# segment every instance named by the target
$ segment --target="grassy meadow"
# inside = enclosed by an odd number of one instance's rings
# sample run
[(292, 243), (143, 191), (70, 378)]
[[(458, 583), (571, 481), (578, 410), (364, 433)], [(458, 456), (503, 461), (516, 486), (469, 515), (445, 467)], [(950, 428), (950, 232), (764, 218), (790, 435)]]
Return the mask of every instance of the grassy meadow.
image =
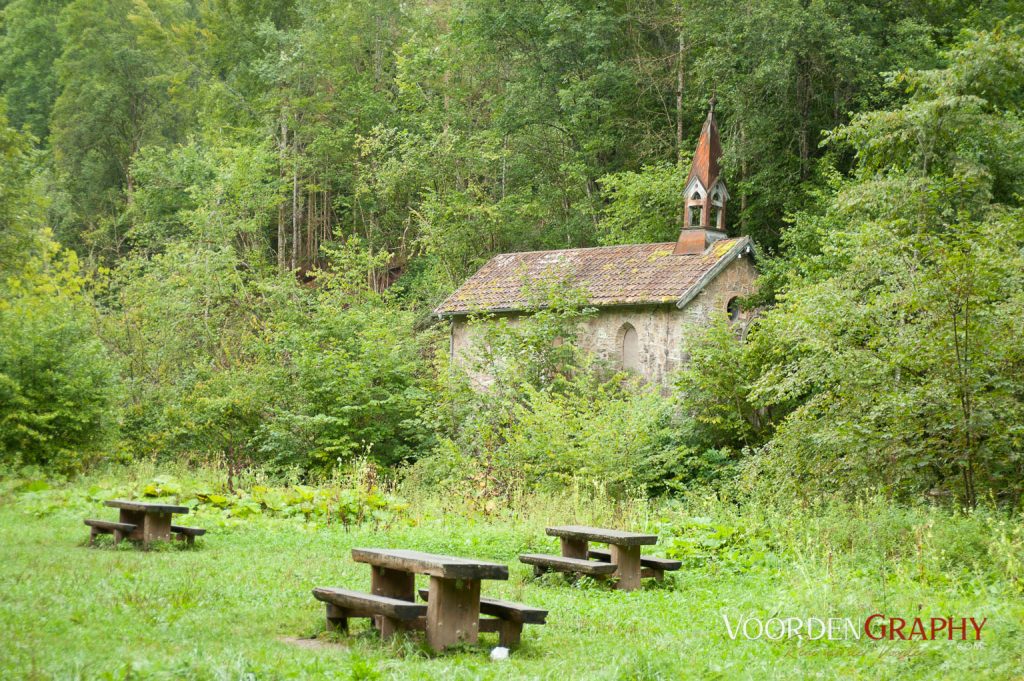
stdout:
[[(0, 650), (0, 677), (18, 679), (533, 678), (537, 679), (818, 678), (1021, 678), (1024, 661), (1024, 599), (1021, 595), (1024, 536), (1020, 524), (980, 513), (965, 517), (924, 509), (895, 509), (879, 503), (792, 509), (761, 508), (696, 498), (670, 503), (611, 503), (590, 489), (562, 497), (525, 497), (487, 514), (458, 496), (406, 494), (403, 503), (345, 526), (333, 508), (325, 515), (239, 511), (246, 506), (218, 507), (197, 490), (214, 484), (201, 476), (183, 482), (147, 483), (151, 470), (115, 471), (64, 484), (6, 480), (0, 510), (0, 621), (5, 634)], [(322, 605), (309, 594), (314, 585), (368, 589), (369, 567), (351, 562), (348, 551), (355, 546), (398, 547), (484, 558), (509, 563), (510, 580), (484, 582), (483, 594), (548, 608), (548, 624), (526, 627), (522, 646), (503, 662), (488, 659), (497, 635), (481, 634), (481, 643), (439, 655), (427, 651), (417, 633), (382, 644), (364, 620), (356, 620), (348, 637), (325, 633)], [(571, 584), (558, 574), (536, 579), (515, 557), (522, 551), (557, 551), (555, 540), (543, 534), (545, 524), (588, 523), (657, 531), (661, 538), (653, 553), (682, 556), (686, 566), (660, 585), (648, 583), (638, 592), (620, 593), (588, 580)], [(851, 618), (857, 624), (874, 612), (903, 616), (988, 617), (981, 643), (849, 640), (731, 640), (722, 616)], [(143, 551), (101, 538), (96, 548), (87, 548), (83, 517), (114, 518), (101, 499), (166, 491), (172, 486), (180, 493), (160, 496), (196, 506), (186, 523), (210, 529), (192, 549), (174, 545)]]

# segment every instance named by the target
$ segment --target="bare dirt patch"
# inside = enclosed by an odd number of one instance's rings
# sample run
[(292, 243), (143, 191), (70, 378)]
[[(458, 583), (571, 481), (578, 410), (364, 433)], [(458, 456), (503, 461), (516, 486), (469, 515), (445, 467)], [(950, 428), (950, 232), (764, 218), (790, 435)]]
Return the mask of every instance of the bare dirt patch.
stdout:
[(340, 644), (313, 638), (290, 637), (282, 636), (277, 639), (291, 645), (306, 649), (324, 649), (342, 647)]

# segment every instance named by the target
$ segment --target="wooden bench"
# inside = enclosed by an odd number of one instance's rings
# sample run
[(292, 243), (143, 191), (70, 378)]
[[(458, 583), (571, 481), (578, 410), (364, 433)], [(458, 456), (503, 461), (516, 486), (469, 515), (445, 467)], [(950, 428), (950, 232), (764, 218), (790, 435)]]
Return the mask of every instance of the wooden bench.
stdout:
[[(561, 549), (561, 557), (536, 554), (527, 554), (520, 557), (521, 562), (534, 565), (535, 574), (539, 574), (548, 569), (612, 578), (618, 590), (630, 591), (640, 587), (643, 570), (641, 563), (641, 546), (657, 544), (657, 535), (612, 529), (573, 525), (547, 527), (544, 532), (550, 536), (558, 537)], [(610, 550), (610, 561), (589, 561), (589, 542), (606, 543)], [(654, 571), (649, 568), (648, 573), (653, 577)]]
[(118, 522), (135, 525), (135, 529), (126, 538), (138, 542), (147, 547), (154, 541), (170, 541), (172, 518), (174, 514), (186, 514), (190, 512), (188, 507), (164, 503), (154, 503), (120, 499), (114, 499), (103, 502), (106, 506), (119, 509)]
[[(480, 619), (479, 631), (486, 632), (492, 632), (496, 631), (499, 635), (499, 645), (512, 649), (520, 644), (522, 629), (525, 624), (545, 624), (548, 611), (523, 604), (488, 598), (480, 598), (480, 613), (496, 619)], [(429, 593), (428, 589), (420, 589), (419, 594), (422, 600), (428, 601)]]
[(520, 554), (519, 559), (522, 563), (533, 565), (535, 576), (551, 570), (562, 572), (583, 574), (600, 578), (610, 575), (616, 571), (617, 566), (609, 562), (598, 562), (585, 559), (543, 554)]
[[(682, 565), (682, 561), (653, 557), (641, 556), (640, 563), (642, 570), (641, 577), (652, 577), (659, 581), (663, 579), (665, 571), (672, 571), (679, 570)], [(607, 550), (602, 550), (590, 549), (588, 552), (589, 557), (598, 561), (609, 563), (611, 562), (611, 552)]]
[(174, 525), (171, 525), (169, 530), (174, 534), (176, 539), (186, 541), (189, 546), (194, 544), (195, 537), (204, 535), (207, 529)]
[[(438, 652), (455, 644), (475, 644), (478, 640), (480, 617), (480, 595), (482, 579), (509, 579), (508, 565), (470, 558), (442, 555), (402, 549), (352, 548), (352, 560), (372, 565), (371, 590), (373, 594), (412, 603), (416, 600), (415, 575), (420, 574), (429, 576), (429, 589), (430, 597), (424, 622), (427, 644)], [(421, 620), (407, 623), (409, 628), (421, 628)]]
[(84, 524), (90, 527), (89, 545), (93, 545), (97, 535), (102, 534), (112, 534), (113, 536), (115, 545), (120, 543), (125, 536), (135, 531), (137, 526), (133, 524), (93, 519), (85, 519)]
[(315, 598), (326, 604), (326, 617), (328, 631), (348, 631), (348, 618), (359, 617), (381, 618), (377, 623), (382, 637), (387, 638), (397, 631), (412, 628), (424, 628), (428, 606), (400, 599), (335, 588), (315, 588), (312, 592)]

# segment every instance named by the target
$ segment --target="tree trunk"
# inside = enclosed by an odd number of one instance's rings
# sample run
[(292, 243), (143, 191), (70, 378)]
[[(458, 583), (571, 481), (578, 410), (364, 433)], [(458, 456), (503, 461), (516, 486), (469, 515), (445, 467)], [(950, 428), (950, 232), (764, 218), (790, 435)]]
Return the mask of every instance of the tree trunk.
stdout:
[[(681, 31), (679, 35), (677, 54), (676, 93), (676, 131), (677, 163), (681, 173), (683, 166), (684, 151), (683, 146), (683, 96), (685, 80), (685, 43)], [(686, 201), (681, 202), (678, 218), (678, 226), (681, 231), (685, 226)]]
[(800, 164), (800, 177), (802, 181), (806, 180), (810, 173), (810, 146), (809, 133), (810, 106), (812, 95), (812, 90), (809, 59), (803, 55), (797, 58), (797, 103), (799, 114), (798, 140)]
[[(295, 270), (297, 266), (297, 253), (299, 249), (299, 231), (298, 224), (299, 220), (298, 209), (298, 181), (297, 155), (293, 160), (292, 171), (292, 246), (290, 264), (290, 269)], [(293, 152), (296, 152), (293, 141)]]
[(747, 196), (746, 184), (749, 174), (748, 155), (746, 141), (746, 132), (742, 120), (739, 125), (740, 133), (740, 156), (741, 160), (740, 167), (741, 191), (740, 196), (740, 234), (746, 234)]
[[(278, 211), (277, 242), (277, 264), (279, 272), (284, 272), (287, 265), (286, 236), (285, 223), (285, 204), (283, 199), (279, 204)], [(287, 125), (282, 115), (281, 128), (281, 136), (279, 142), (280, 164), (282, 178), (286, 176), (285, 162), (287, 147)]]

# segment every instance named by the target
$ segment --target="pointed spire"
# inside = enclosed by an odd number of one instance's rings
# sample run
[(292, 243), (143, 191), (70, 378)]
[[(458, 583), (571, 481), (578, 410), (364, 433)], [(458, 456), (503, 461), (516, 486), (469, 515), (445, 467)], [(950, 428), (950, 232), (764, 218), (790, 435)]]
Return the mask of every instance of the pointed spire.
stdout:
[(685, 186), (685, 223), (674, 251), (678, 255), (701, 254), (713, 241), (725, 237), (725, 211), (729, 193), (720, 178), (722, 148), (714, 113), (718, 98), (713, 94), (709, 102), (708, 113), (699, 138)]
[(717, 98), (713, 95), (709, 103), (709, 110), (696, 147), (686, 185), (696, 176), (705, 190), (709, 190), (720, 174), (720, 160), (722, 153), (722, 149), (718, 130), (714, 115)]

